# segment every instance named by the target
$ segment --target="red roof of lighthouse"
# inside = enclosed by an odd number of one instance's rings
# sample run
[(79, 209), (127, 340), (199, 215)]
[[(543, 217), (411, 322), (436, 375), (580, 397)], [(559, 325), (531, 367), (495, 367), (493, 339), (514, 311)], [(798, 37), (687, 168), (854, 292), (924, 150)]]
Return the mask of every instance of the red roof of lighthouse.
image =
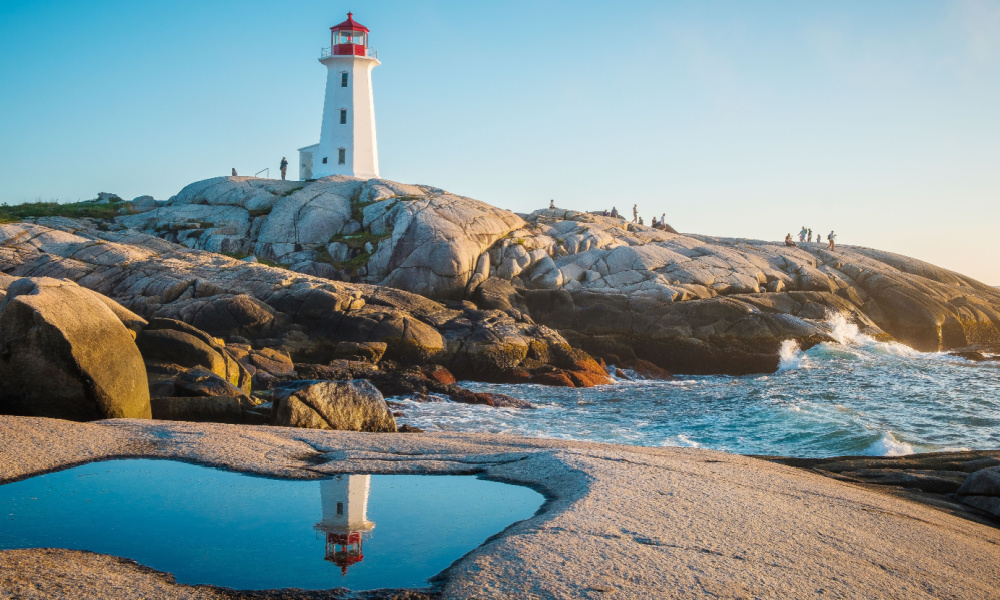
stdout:
[(357, 22), (353, 20), (353, 13), (349, 12), (347, 20), (331, 28), (331, 31), (343, 31), (341, 30), (359, 31), (368, 33), (369, 29)]

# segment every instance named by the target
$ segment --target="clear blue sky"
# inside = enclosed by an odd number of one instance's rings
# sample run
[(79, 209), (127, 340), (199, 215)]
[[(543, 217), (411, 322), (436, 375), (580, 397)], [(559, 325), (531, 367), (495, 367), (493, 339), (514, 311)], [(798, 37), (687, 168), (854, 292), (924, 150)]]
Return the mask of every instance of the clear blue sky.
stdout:
[(383, 64), (373, 72), (382, 176), (397, 181), (431, 184), (520, 212), (548, 204), (583, 209), (639, 206), (646, 219), (663, 212), (680, 231), (778, 240), (805, 225), (825, 234), (835, 228), (842, 243), (868, 245), (912, 255), (999, 285), (1000, 276), (1000, 0), (882, 0), (622, 2), (318, 1), (0, 1), (0, 163), (6, 170), (0, 201), (87, 199), (101, 191), (168, 198), (190, 182), (236, 170), (248, 175), (288, 157), (297, 173), (296, 148), (317, 142), (326, 70), (315, 60), (348, 10), (372, 30), (371, 41)]

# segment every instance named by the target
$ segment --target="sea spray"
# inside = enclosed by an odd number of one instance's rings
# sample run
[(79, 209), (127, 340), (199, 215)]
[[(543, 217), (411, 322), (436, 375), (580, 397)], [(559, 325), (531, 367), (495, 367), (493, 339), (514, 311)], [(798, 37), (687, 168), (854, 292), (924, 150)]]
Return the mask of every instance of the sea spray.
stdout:
[(914, 448), (911, 444), (898, 440), (891, 431), (885, 431), (880, 439), (871, 444), (864, 455), (877, 456), (900, 456), (912, 454), (915, 452)]
[(827, 316), (825, 323), (829, 327), (831, 337), (839, 344), (843, 345), (863, 343), (873, 339), (860, 333), (859, 327), (855, 324), (850, 322), (843, 313), (835, 313)]
[[(466, 383), (474, 391), (502, 393), (528, 399), (536, 406), (536, 410), (492, 409), (452, 402), (423, 402), (399, 397), (403, 416), (396, 421), (430, 431), (485, 432), (624, 444), (688, 446), (696, 442), (700, 447), (739, 453), (793, 456), (890, 455), (951, 449), (1000, 447), (1000, 384), (996, 368), (939, 353), (922, 353), (893, 342), (882, 342), (855, 330), (848, 315), (832, 319), (824, 331), (836, 330), (844, 344), (831, 340), (803, 350), (784, 343), (784, 372), (742, 376), (686, 376), (673, 380), (620, 381), (612, 385), (581, 389), (530, 385)], [(798, 357), (799, 368), (790, 368)]]
[(868, 350), (878, 354), (885, 354), (908, 357), (921, 355), (918, 351), (897, 342), (881, 342), (868, 335), (861, 333), (858, 325), (849, 321), (847, 316), (842, 313), (828, 314), (824, 324), (829, 328), (831, 337), (839, 344), (843, 346), (863, 347)]
[(802, 353), (797, 342), (793, 340), (783, 340), (779, 349), (779, 364), (778, 371), (781, 372), (796, 369), (800, 367), (802, 359)]

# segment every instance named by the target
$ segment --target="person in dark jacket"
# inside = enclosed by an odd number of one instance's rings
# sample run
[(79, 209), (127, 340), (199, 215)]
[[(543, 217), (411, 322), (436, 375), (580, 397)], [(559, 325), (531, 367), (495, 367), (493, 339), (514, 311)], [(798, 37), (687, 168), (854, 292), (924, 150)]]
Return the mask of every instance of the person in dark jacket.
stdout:
[(288, 162), (284, 156), (280, 163), (281, 180), (286, 180), (286, 174), (287, 170)]

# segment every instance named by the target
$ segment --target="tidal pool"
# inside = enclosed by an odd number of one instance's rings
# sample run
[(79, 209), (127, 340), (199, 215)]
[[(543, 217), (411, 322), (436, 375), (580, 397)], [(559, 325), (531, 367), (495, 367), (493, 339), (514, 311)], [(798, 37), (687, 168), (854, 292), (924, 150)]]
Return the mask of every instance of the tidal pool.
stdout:
[(343, 586), (355, 590), (427, 586), (430, 577), (514, 522), (532, 517), (544, 502), (543, 496), (529, 488), (484, 480), (472, 476), (346, 475), (307, 481), (263, 478), (169, 460), (127, 459), (92, 463), (0, 486), (0, 549), (45, 547), (84, 550), (130, 558), (146, 566), (173, 574), (179, 583), (216, 585), (240, 589), (304, 588), (317, 590)]

